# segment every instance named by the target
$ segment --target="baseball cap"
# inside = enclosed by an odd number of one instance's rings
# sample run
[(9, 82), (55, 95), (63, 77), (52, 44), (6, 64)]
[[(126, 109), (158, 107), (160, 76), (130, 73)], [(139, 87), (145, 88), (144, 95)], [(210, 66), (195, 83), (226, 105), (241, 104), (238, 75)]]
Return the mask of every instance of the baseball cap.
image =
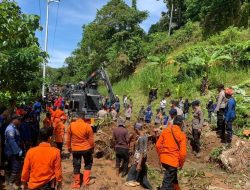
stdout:
[(233, 95), (234, 91), (232, 90), (234, 89), (229, 88), (225, 89), (225, 94), (229, 95)]

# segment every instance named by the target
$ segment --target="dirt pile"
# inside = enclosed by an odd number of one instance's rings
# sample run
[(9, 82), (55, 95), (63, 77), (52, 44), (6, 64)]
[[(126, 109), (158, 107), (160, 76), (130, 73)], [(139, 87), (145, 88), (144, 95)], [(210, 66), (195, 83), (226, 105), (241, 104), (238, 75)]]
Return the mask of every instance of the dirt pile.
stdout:
[(220, 154), (220, 159), (223, 165), (228, 171), (233, 172), (241, 171), (246, 170), (250, 168), (250, 143), (249, 141), (237, 140), (233, 147), (227, 150), (223, 151), (221, 155)]

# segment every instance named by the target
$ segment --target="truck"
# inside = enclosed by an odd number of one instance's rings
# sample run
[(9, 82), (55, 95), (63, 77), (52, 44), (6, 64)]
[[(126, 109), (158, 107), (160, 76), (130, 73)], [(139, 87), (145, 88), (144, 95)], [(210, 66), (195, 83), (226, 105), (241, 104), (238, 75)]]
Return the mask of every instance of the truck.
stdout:
[(110, 103), (112, 105), (115, 103), (116, 99), (108, 76), (103, 66), (94, 72), (84, 81), (79, 82), (79, 84), (75, 86), (71, 85), (68, 87), (69, 89), (66, 94), (69, 99), (70, 103), (69, 104), (69, 110), (72, 112), (85, 112), (86, 117), (85, 115), (86, 120), (91, 120), (89, 119), (95, 118), (97, 113), (101, 108), (102, 97), (98, 91), (98, 79), (103, 81), (107, 89)]

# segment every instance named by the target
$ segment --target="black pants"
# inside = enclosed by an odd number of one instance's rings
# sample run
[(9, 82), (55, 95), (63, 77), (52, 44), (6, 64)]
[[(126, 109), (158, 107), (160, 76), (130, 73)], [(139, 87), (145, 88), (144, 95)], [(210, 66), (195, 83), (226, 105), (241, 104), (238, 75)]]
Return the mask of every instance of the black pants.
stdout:
[(166, 164), (162, 164), (163, 168), (166, 170), (164, 176), (162, 184), (162, 188), (161, 186), (160, 190), (173, 190), (173, 184), (178, 184), (177, 173), (177, 168), (170, 166)]
[[(122, 171), (126, 173), (128, 169), (129, 159), (129, 149), (128, 149), (117, 147), (116, 149), (115, 147), (116, 155), (116, 168), (120, 168), (120, 166)], [(121, 168), (121, 164), (122, 160), (123, 162), (123, 166)]]
[(210, 111), (208, 111), (208, 117), (210, 124), (212, 121), (212, 112)]
[(14, 183), (18, 181), (19, 176), (21, 172), (21, 158), (17, 155), (12, 155), (8, 157), (8, 162), (6, 174), (8, 175), (5, 176), (7, 181), (11, 182), (9, 183)]
[(62, 153), (63, 143), (57, 142), (56, 142), (56, 146)]
[(130, 169), (128, 173), (128, 176), (126, 181), (136, 181), (140, 183), (144, 188), (152, 190), (153, 189), (149, 181), (148, 182), (147, 173), (148, 169), (145, 163), (144, 165), (143, 163), (142, 168), (142, 169), (139, 173), (136, 169), (136, 165), (134, 164), (133, 164)]
[(81, 167), (81, 163), (83, 157), (85, 165), (84, 169), (87, 170), (91, 170), (93, 162), (92, 150), (90, 149), (91, 150), (81, 151), (74, 151), (73, 154), (73, 162), (74, 174), (80, 174)]
[(193, 144), (192, 145), (193, 151), (195, 151), (197, 153), (201, 152), (200, 151), (200, 140), (201, 132), (198, 131), (198, 129), (192, 129), (193, 140)]
[(56, 182), (53, 180), (49, 182), (41, 187), (34, 189), (31, 190), (55, 190), (55, 188), (52, 188), (52, 184), (53, 184)]
[(230, 121), (229, 122), (228, 121), (226, 125), (227, 139), (226, 137), (227, 143), (231, 143), (233, 134), (233, 123), (234, 122)]
[(221, 133), (221, 135), (224, 135), (225, 133), (225, 121), (224, 117), (225, 113), (225, 109), (220, 109), (217, 113), (217, 132)]

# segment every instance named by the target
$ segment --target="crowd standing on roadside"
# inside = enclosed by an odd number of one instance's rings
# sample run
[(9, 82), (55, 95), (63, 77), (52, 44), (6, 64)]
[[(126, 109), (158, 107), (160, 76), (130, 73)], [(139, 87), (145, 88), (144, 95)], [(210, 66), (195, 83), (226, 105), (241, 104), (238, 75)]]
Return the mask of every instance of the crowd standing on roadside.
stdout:
[[(62, 190), (62, 169), (61, 165), (62, 155), (64, 144), (68, 151), (73, 157), (73, 181), (71, 187), (78, 190), (82, 185), (86, 187), (96, 182), (91, 177), (91, 172), (93, 164), (94, 140), (94, 133), (91, 125), (85, 119), (85, 112), (74, 113), (69, 124), (65, 122), (70, 120), (64, 108), (68, 108), (68, 104), (62, 96), (50, 96), (44, 101), (38, 98), (35, 102), (24, 105), (17, 106), (15, 100), (10, 100), (7, 108), (1, 110), (0, 117), (0, 139), (1, 145), (0, 157), (1, 169), (5, 169), (5, 184), (7, 189), (18, 189), (22, 183), (22, 189), (51, 190)], [(200, 139), (203, 132), (204, 120), (204, 115), (200, 100), (195, 100), (191, 102), (185, 98), (185, 102), (181, 96), (178, 100), (170, 100), (171, 93), (169, 89), (161, 100), (159, 106), (153, 114), (152, 104), (146, 106), (142, 105), (136, 117), (136, 121), (133, 126), (134, 106), (131, 97), (124, 95), (122, 103), (124, 110), (121, 110), (121, 104), (118, 94), (114, 105), (110, 105), (109, 97), (103, 98), (102, 104), (102, 108), (97, 114), (98, 119), (103, 120), (110, 118), (118, 125), (114, 128), (112, 141), (116, 156), (116, 172), (117, 176), (126, 177), (126, 186), (133, 187), (140, 185), (146, 189), (153, 189), (147, 177), (147, 157), (149, 137), (148, 131), (154, 125), (156, 149), (159, 156), (159, 161), (161, 166), (165, 171), (162, 185), (157, 189), (164, 190), (179, 190), (177, 171), (183, 167), (187, 152), (186, 121), (191, 120), (192, 148), (193, 155), (198, 158), (202, 155)], [(219, 85), (216, 103), (211, 99), (207, 102), (206, 107), (208, 114), (207, 122), (212, 123), (215, 113), (217, 116), (217, 126), (216, 131), (223, 143), (231, 144), (233, 135), (233, 123), (236, 117), (236, 102), (233, 96), (234, 92), (231, 88), (224, 89), (224, 85)], [(126, 126), (126, 121), (134, 127), (134, 132), (130, 133)], [(82, 160), (84, 160), (84, 165), (83, 176), (81, 176)], [(41, 115), (44, 111), (46, 114), (45, 118), (41, 121)], [(129, 168), (130, 158), (131, 154), (134, 160)], [(168, 110), (167, 102), (171, 103)], [(125, 117), (120, 117), (123, 113)], [(192, 113), (189, 112), (192, 107)]]

